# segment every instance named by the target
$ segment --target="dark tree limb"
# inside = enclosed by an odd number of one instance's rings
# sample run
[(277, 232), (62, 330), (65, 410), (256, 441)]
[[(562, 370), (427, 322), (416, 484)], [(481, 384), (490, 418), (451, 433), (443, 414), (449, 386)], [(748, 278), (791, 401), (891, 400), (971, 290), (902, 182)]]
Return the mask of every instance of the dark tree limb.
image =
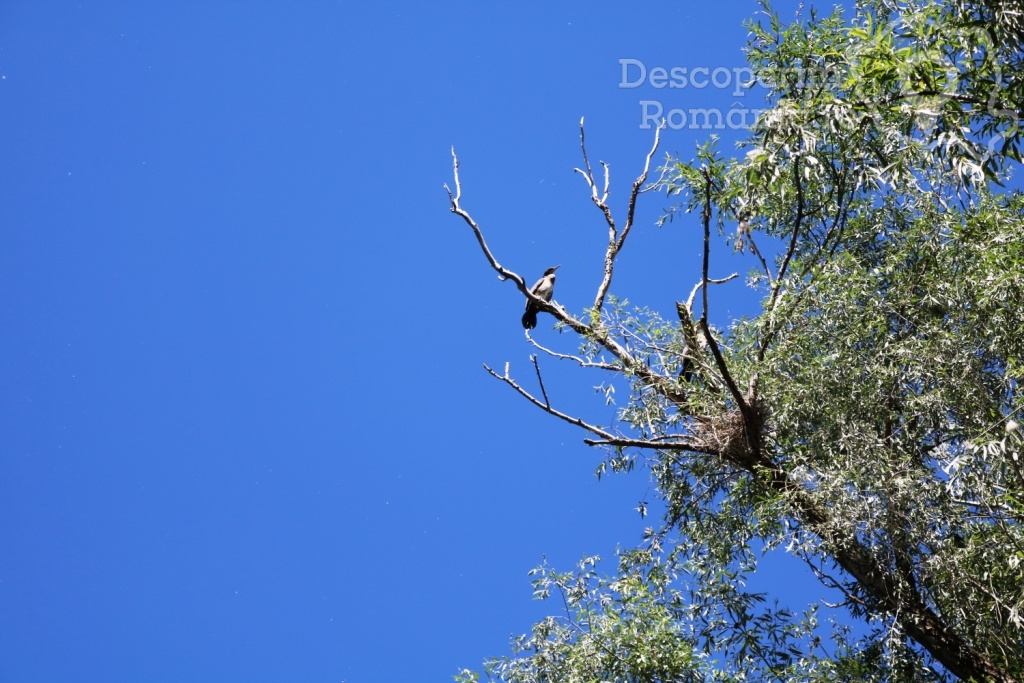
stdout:
[(765, 325), (758, 352), (758, 358), (759, 362), (763, 360), (768, 347), (775, 335), (777, 328), (771, 325), (789, 264), (795, 253), (799, 236), (802, 230), (805, 216), (805, 210), (802, 181), (800, 177), (800, 157), (796, 156), (793, 160), (793, 170), (797, 204), (793, 228), (789, 244), (770, 294), (764, 315)]
[[(705, 198), (702, 214), (704, 233), (701, 287), (702, 301), (702, 314), (699, 320), (699, 325), (715, 360), (720, 375), (730, 392), (736, 404), (747, 418), (750, 410), (746, 400), (734, 381), (722, 354), (717, 341), (712, 334), (708, 321), (708, 286), (710, 279), (708, 274), (709, 270), (711, 204), (712, 179), (707, 168), (702, 170), (705, 180)], [(748, 419), (753, 421), (752, 413)]]
[(532, 354), (530, 357), (535, 369), (541, 391), (544, 398), (544, 403), (546, 408), (550, 409), (551, 405), (544, 385), (536, 354)]
[[(657, 439), (637, 439), (622, 437), (611, 439), (583, 439), (585, 444), (595, 446), (608, 446), (624, 448), (628, 447), (633, 448), (653, 449), (661, 451), (682, 451), (717, 456), (722, 455), (719, 450), (696, 444), (680, 435), (671, 435)], [(672, 441), (666, 439), (679, 439)]]

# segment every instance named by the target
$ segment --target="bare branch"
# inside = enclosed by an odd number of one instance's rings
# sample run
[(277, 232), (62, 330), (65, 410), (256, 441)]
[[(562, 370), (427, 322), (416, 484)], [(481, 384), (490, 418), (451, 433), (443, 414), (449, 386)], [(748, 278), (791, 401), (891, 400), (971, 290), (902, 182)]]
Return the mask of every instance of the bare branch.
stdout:
[(590, 367), (612, 371), (619, 372), (623, 370), (623, 366), (602, 362), (588, 361), (580, 357), (572, 355), (559, 353), (538, 343), (527, 331), (526, 335), (529, 342), (536, 348), (553, 357), (564, 360), (571, 360), (576, 362), (582, 367)]
[(536, 354), (532, 354), (530, 358), (535, 368), (538, 380), (546, 407), (550, 408), (550, 401), (546, 393)]
[(616, 436), (594, 425), (588, 424), (579, 418), (573, 417), (559, 411), (548, 404), (538, 399), (524, 389), (513, 379), (508, 375), (507, 370), (505, 375), (500, 375), (484, 363), (484, 368), (494, 377), (509, 385), (530, 402), (546, 412), (574, 425), (582, 428), (604, 439), (615, 440)]
[[(686, 302), (686, 309), (692, 316), (692, 308), (694, 300), (697, 294), (705, 284), (705, 280), (702, 280), (695, 284)], [(722, 284), (730, 281), (738, 277), (738, 273), (734, 273), (724, 278), (718, 279), (707, 278), (706, 284)]]
[(461, 195), (461, 184), (459, 174), (459, 161), (453, 146), (452, 150), (454, 183), (456, 190), (454, 195), (446, 183), (445, 188), (449, 197), (451, 211), (462, 218), (471, 228), (492, 268), (496, 270), (502, 280), (512, 280), (523, 293), (541, 303), (541, 300), (531, 295), (523, 278), (514, 272), (506, 269), (495, 258), (489, 248), (479, 227), (467, 211), (462, 208), (460, 203)]
[(664, 126), (664, 122), (657, 128), (653, 145), (646, 158), (642, 174), (635, 180), (629, 199), (626, 222), (620, 234), (610, 208), (607, 203), (610, 192), (610, 168), (607, 163), (601, 162), (604, 172), (604, 182), (603, 191), (599, 192), (586, 149), (585, 142), (584, 119), (580, 120), (580, 142), (584, 165), (583, 169), (577, 168), (573, 170), (583, 176), (591, 192), (591, 199), (603, 214), (608, 228), (608, 246), (606, 250), (604, 275), (595, 298), (594, 311), (599, 312), (603, 306), (604, 300), (611, 283), (614, 266), (614, 260), (623, 246), (634, 220), (636, 202), (638, 195), (654, 187), (656, 184), (644, 187), (649, 171), (651, 161), (660, 143), (660, 132)]
[[(602, 202), (601, 208), (605, 212), (609, 227), (609, 242), (606, 250), (603, 279), (598, 289), (593, 307), (594, 312), (600, 312), (612, 280), (615, 259), (621, 250), (634, 222), (636, 202), (638, 195), (654, 186), (644, 187), (649, 171), (651, 161), (660, 143), (660, 133), (664, 125), (664, 121), (657, 128), (652, 146), (646, 157), (643, 170), (634, 182), (629, 198), (626, 221), (620, 234), (618, 234), (608, 206)], [(606, 167), (606, 191), (608, 180)]]
[(594, 341), (603, 347), (622, 362), (625, 368), (632, 369), (642, 376), (656, 383), (660, 377), (647, 370), (621, 345), (604, 332), (596, 329), (569, 314), (565, 309), (554, 301), (547, 302), (531, 293), (522, 277), (513, 271), (505, 268), (496, 260), (486, 243), (481, 229), (471, 216), (461, 205), (461, 185), (459, 177), (459, 162), (453, 147), (453, 168), (456, 190), (454, 194), (449, 187), (445, 185), (450, 201), (450, 210), (461, 218), (469, 225), (477, 239), (486, 258), (501, 279), (513, 281), (520, 292), (541, 310), (550, 314), (578, 334)]
[(580, 123), (580, 136), (582, 153), (584, 160), (585, 171), (575, 167), (574, 171), (582, 175), (590, 188), (592, 201), (602, 212), (609, 229), (610, 241), (615, 241), (617, 230), (613, 216), (607, 204), (610, 189), (610, 168), (605, 162), (601, 162), (604, 169), (604, 191), (600, 196), (586, 151), (583, 124), (583, 118)]
[[(541, 310), (549, 313), (581, 335), (593, 335), (593, 330), (587, 325), (571, 316), (555, 302), (548, 302), (534, 295), (529, 289), (524, 279), (518, 274), (502, 266), (493, 255), (487, 244), (481, 229), (469, 213), (461, 205), (461, 183), (459, 175), (459, 161), (453, 146), (452, 150), (455, 193), (445, 183), (445, 188), (449, 198), (451, 212), (461, 217), (472, 230), (486, 258), (501, 280), (511, 280), (523, 295)], [(625, 356), (620, 356), (616, 351), (614, 342), (609, 340), (613, 346), (600, 342), (607, 348), (623, 360), (629, 359), (629, 363), (634, 362), (622, 348), (618, 348)]]
[(660, 133), (665, 124), (663, 122), (656, 128), (655, 137), (651, 148), (645, 159), (644, 169), (634, 182), (628, 205), (627, 214), (627, 219), (616, 245), (616, 253), (621, 249), (633, 223), (635, 212), (635, 208), (638, 195), (652, 188), (654, 185), (644, 188), (643, 186), (646, 181), (652, 159), (660, 143)]
[[(583, 439), (589, 445), (608, 445), (622, 447), (633, 447), (654, 449), (687, 451), (715, 455), (719, 455), (719, 451), (691, 443), (685, 435), (671, 435), (650, 439), (634, 439), (618, 436), (596, 426), (585, 422), (581, 419), (561, 412), (551, 406), (545, 393), (543, 402), (528, 392), (509, 376), (507, 364), (504, 376), (499, 374), (487, 365), (483, 365), (489, 374), (510, 386), (531, 403), (548, 413), (598, 436), (600, 439)], [(535, 355), (533, 359), (536, 367)]]
[(592, 194), (592, 200), (600, 206), (601, 200), (599, 197), (591, 166), (586, 152), (585, 141), (584, 119), (582, 116), (579, 124), (580, 132), (580, 140), (581, 150), (584, 162), (584, 170), (575, 167), (574, 171), (583, 175), (591, 190)]
[[(486, 258), (501, 279), (513, 281), (519, 291), (540, 310), (550, 314), (557, 320), (582, 337), (592, 341), (606, 350), (621, 363), (621, 369), (609, 364), (596, 365), (604, 368), (631, 372), (667, 398), (679, 404), (683, 400), (676, 391), (674, 378), (664, 376), (648, 367), (634, 356), (626, 346), (611, 337), (607, 331), (592, 326), (571, 315), (555, 301), (547, 302), (535, 296), (529, 291), (523, 278), (516, 273), (503, 267), (492, 254), (485, 240), (481, 229), (472, 217), (461, 205), (461, 185), (459, 177), (459, 161), (453, 148), (453, 169), (455, 181), (455, 193), (446, 185), (452, 212), (461, 217), (472, 230)], [(577, 424), (572, 418), (558, 414), (558, 416)], [(542, 403), (525, 394), (540, 406), (545, 407)], [(579, 422), (580, 427), (588, 428), (585, 423)], [(599, 434), (611, 438), (609, 434)]]

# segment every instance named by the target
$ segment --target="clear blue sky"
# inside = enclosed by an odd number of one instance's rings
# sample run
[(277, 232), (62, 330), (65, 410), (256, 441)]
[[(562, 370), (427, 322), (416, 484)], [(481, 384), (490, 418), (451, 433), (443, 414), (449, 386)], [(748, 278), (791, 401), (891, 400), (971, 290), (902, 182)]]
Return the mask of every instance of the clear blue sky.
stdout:
[[(598, 481), (592, 474), (603, 454), (582, 444), (582, 433), (535, 410), (482, 370), (485, 362), (534, 384), (521, 324), (522, 297), (489, 269), (467, 227), (449, 213), (443, 183), (451, 181), (451, 145), (461, 156), (464, 204), (482, 225), (499, 260), (532, 281), (549, 265), (562, 264), (555, 299), (576, 312), (593, 300), (606, 231), (573, 167), (580, 164), (577, 124), (585, 115), (591, 160), (611, 163), (617, 212), (653, 138), (641, 125), (645, 100), (670, 109), (760, 107), (757, 91), (736, 95), (729, 71), (742, 66), (743, 20), (757, 10), (754, 1), (710, 3), (418, 3), (3, 3), (0, 20), (0, 680), (5, 683), (171, 681), (437, 682), (507, 650), (507, 641), (557, 606), (532, 601), (527, 572), (546, 556), (557, 568), (637, 542), (646, 523), (633, 511), (640, 499), (653, 501), (645, 472)], [(697, 280), (697, 221), (653, 226), (667, 200), (648, 194), (616, 275), (613, 293), (669, 314)], [(606, 425), (612, 415), (592, 388), (606, 378), (545, 359), (547, 392), (565, 410)], [(702, 83), (718, 68), (718, 86), (622, 87), (624, 58), (653, 67), (685, 68)], [(667, 130), (662, 150), (690, 157), (696, 142), (717, 131), (729, 150), (738, 130)], [(754, 300), (740, 285), (717, 292), (717, 319), (753, 310)], [(535, 337), (565, 352), (576, 349), (543, 315)], [(746, 269), (721, 257), (712, 275)], [(791, 18), (795, 2), (778, 5)]]

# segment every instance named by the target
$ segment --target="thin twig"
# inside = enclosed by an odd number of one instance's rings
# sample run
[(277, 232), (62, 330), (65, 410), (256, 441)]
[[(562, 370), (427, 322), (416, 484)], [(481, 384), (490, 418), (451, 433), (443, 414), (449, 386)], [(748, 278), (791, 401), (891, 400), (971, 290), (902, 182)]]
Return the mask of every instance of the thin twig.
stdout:
[(484, 363), (485, 370), (494, 377), (507, 384), (530, 402), (550, 414), (596, 435), (600, 439), (583, 439), (589, 445), (605, 445), (695, 452), (714, 455), (718, 455), (719, 451), (691, 443), (685, 435), (668, 435), (651, 439), (635, 439), (615, 435), (595, 425), (590, 424), (577, 417), (570, 416), (552, 407), (545, 396), (544, 402), (537, 398), (517, 383), (508, 373), (508, 366), (504, 375), (498, 373)]
[(531, 354), (530, 358), (535, 368), (538, 380), (546, 407), (550, 409), (550, 401), (546, 392), (543, 381), (536, 354)]
[(750, 243), (751, 250), (758, 259), (765, 273), (769, 280), (769, 285), (774, 285), (774, 279), (768, 265), (766, 260), (757, 246), (753, 237), (753, 231), (748, 231), (745, 237)]
[(513, 379), (508, 374), (500, 375), (484, 363), (484, 368), (494, 377), (506, 383), (529, 401), (546, 412), (574, 425), (582, 428), (604, 439), (615, 440), (616, 436), (594, 425), (589, 424), (578, 418), (570, 416), (541, 401), (524, 389)]
[(623, 370), (623, 366), (602, 362), (588, 361), (580, 357), (572, 355), (559, 353), (540, 344), (532, 336), (527, 335), (528, 341), (536, 348), (553, 357), (564, 360), (571, 360), (576, 362), (582, 367), (590, 367), (612, 371), (619, 372)]
[(609, 241), (614, 242), (617, 235), (617, 230), (612, 212), (607, 204), (610, 191), (610, 168), (606, 162), (601, 162), (604, 172), (604, 189), (600, 196), (589, 160), (585, 145), (584, 118), (580, 119), (580, 142), (585, 171), (575, 167), (574, 171), (582, 175), (590, 188), (592, 202), (601, 210), (609, 229)]
[[(592, 192), (592, 200), (598, 204), (603, 200), (598, 197), (598, 193), (592, 170), (585, 147), (585, 140), (584, 119), (582, 116), (579, 124), (580, 132), (580, 140), (581, 150), (584, 162), (585, 171), (578, 169), (573, 169), (577, 172), (583, 174)], [(606, 193), (604, 199), (608, 199)]]
[[(697, 282), (691, 291), (686, 303), (686, 309), (692, 316), (692, 308), (694, 300), (697, 294), (705, 284), (703, 278), (701, 281)], [(738, 277), (738, 273), (734, 273), (726, 277), (718, 279), (714, 279), (708, 278), (706, 281), (707, 284), (722, 284), (730, 281)]]

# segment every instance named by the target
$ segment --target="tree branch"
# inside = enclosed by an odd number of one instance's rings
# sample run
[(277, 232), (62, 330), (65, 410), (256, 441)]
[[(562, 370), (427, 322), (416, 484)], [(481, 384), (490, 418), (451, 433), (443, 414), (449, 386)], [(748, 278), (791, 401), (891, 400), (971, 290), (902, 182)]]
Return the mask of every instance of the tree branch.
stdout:
[(616, 255), (621, 249), (628, 234), (633, 224), (635, 212), (635, 208), (638, 195), (648, 190), (657, 185), (657, 182), (646, 188), (643, 187), (649, 172), (651, 161), (660, 143), (660, 133), (665, 124), (663, 122), (655, 129), (655, 138), (651, 147), (645, 159), (644, 167), (642, 172), (633, 183), (628, 205), (626, 222), (615, 246)]
[(733, 380), (718, 344), (711, 333), (708, 321), (708, 285), (710, 281), (708, 274), (709, 268), (711, 206), (711, 186), (712, 182), (709, 170), (705, 167), (702, 171), (705, 178), (705, 194), (702, 215), (704, 232), (702, 274), (701, 284), (702, 294), (702, 313), (699, 323), (708, 345), (715, 359), (718, 371), (744, 416), (751, 422), (752, 415), (747, 416), (750, 411), (745, 398)]
[(589, 424), (580, 419), (566, 414), (559, 411), (546, 402), (546, 395), (543, 402), (535, 397), (523, 388), (513, 379), (509, 376), (507, 364), (505, 375), (500, 375), (486, 364), (482, 366), (494, 377), (509, 385), (530, 402), (544, 411), (578, 427), (582, 428), (604, 439), (616, 439), (616, 436), (594, 425)]
[(604, 169), (604, 190), (599, 194), (597, 186), (589, 160), (585, 145), (584, 119), (580, 119), (580, 141), (582, 154), (584, 161), (584, 169), (577, 168), (573, 170), (582, 175), (590, 188), (592, 201), (603, 213), (608, 229), (608, 245), (606, 251), (603, 278), (597, 292), (592, 310), (596, 313), (600, 313), (612, 279), (615, 259), (633, 225), (637, 196), (655, 186), (643, 187), (650, 169), (650, 163), (660, 143), (660, 132), (664, 126), (664, 122), (656, 129), (654, 142), (646, 158), (643, 170), (634, 183), (629, 199), (626, 222), (621, 232), (619, 232), (607, 201), (610, 193), (610, 168), (605, 162), (601, 162)]
[(481, 229), (472, 217), (461, 205), (461, 183), (459, 175), (459, 161), (453, 146), (452, 150), (455, 193), (446, 183), (444, 186), (449, 198), (451, 212), (461, 217), (471, 228), (484, 254), (491, 266), (498, 274), (501, 280), (511, 280), (525, 297), (543, 311), (552, 315), (578, 333), (583, 334), (590, 332), (590, 327), (571, 316), (555, 302), (548, 302), (534, 295), (529, 289), (525, 281), (519, 274), (502, 266), (493, 255), (487, 244)]
[(462, 218), (472, 230), (484, 254), (491, 266), (499, 275), (500, 279), (513, 281), (521, 293), (541, 310), (550, 314), (582, 337), (590, 339), (604, 348), (621, 361), (625, 368), (637, 373), (640, 377), (654, 384), (658, 384), (666, 379), (655, 373), (638, 361), (621, 345), (604, 332), (594, 328), (569, 314), (563, 307), (554, 302), (546, 302), (530, 292), (523, 278), (516, 273), (502, 266), (493, 255), (486, 243), (481, 229), (472, 217), (461, 205), (461, 184), (459, 176), (459, 161), (453, 147), (452, 152), (455, 193), (445, 184), (449, 199), (451, 212)]
[(686, 309), (692, 316), (692, 308), (697, 293), (707, 284), (723, 284), (732, 280), (738, 277), (738, 273), (734, 273), (724, 278), (716, 279), (707, 278), (709, 279), (698, 281), (691, 291), (686, 303)]
[(800, 177), (799, 155), (793, 158), (793, 169), (796, 194), (797, 206), (793, 229), (788, 247), (771, 292), (768, 304), (764, 314), (765, 326), (758, 353), (758, 362), (763, 361), (767, 349), (775, 334), (775, 329), (772, 322), (779, 296), (789, 264), (795, 252), (805, 214), (803, 187)]
[(588, 361), (580, 357), (568, 354), (559, 353), (540, 344), (527, 331), (526, 336), (530, 344), (541, 351), (553, 357), (564, 360), (571, 360), (576, 362), (582, 367), (590, 367), (612, 371), (619, 372), (623, 370), (622, 366), (612, 364), (603, 362)]
[(501, 280), (511, 280), (516, 284), (518, 289), (537, 304), (545, 304), (547, 303), (531, 294), (523, 278), (514, 272), (506, 269), (495, 258), (489, 248), (479, 227), (467, 211), (462, 208), (460, 203), (461, 195), (461, 184), (459, 174), (459, 161), (455, 151), (452, 146), (453, 170), (455, 189), (454, 194), (446, 183), (444, 186), (449, 198), (451, 211), (462, 218), (471, 228), (492, 268), (497, 271)]
[[(531, 360), (535, 368), (540, 388), (544, 398), (545, 406), (550, 410), (551, 405), (544, 386), (543, 381), (536, 354), (531, 354)], [(506, 375), (507, 377), (507, 370)]]
[[(717, 456), (722, 455), (719, 450), (696, 445), (689, 441), (672, 441), (668, 442), (655, 439), (634, 439), (622, 437), (610, 439), (583, 439), (584, 443), (594, 446), (599, 445), (605, 445), (617, 447), (628, 447), (669, 451), (684, 451)], [(687, 437), (673, 435), (662, 438), (673, 438), (683, 439)]]
[(486, 364), (482, 365), (489, 374), (510, 386), (535, 406), (550, 414), (600, 437), (599, 439), (584, 439), (584, 443), (591, 445), (607, 445), (619, 447), (633, 447), (663, 450), (686, 451), (718, 456), (720, 451), (691, 443), (686, 435), (669, 435), (648, 439), (635, 439), (616, 435), (601, 428), (564, 413), (552, 407), (545, 392), (536, 356), (532, 357), (544, 397), (543, 401), (534, 396), (517, 383), (508, 373), (507, 363), (504, 375), (499, 374)]

